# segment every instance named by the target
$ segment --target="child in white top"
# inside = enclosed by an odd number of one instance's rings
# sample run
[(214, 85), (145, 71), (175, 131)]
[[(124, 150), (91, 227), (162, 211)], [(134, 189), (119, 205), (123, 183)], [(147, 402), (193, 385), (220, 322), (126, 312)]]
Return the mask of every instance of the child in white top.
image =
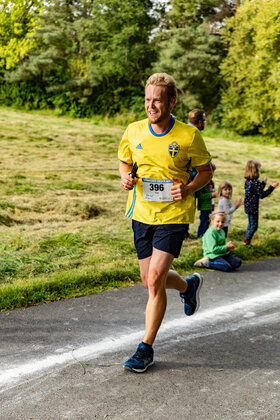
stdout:
[(242, 202), (242, 198), (237, 199), (233, 205), (230, 200), (232, 196), (232, 193), (233, 189), (231, 183), (227, 181), (222, 181), (224, 182), (221, 182), (218, 189), (218, 193), (217, 195), (219, 199), (218, 205), (218, 209), (226, 212), (227, 218), (224, 226), (223, 229), (225, 231), (226, 237), (228, 232), (228, 228), (231, 223), (233, 212), (239, 208), (241, 206)]

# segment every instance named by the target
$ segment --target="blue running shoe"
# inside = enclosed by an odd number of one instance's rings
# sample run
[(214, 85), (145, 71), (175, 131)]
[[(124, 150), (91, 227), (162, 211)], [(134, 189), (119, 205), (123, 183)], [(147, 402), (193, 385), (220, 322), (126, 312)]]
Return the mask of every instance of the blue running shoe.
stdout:
[(194, 274), (190, 276), (185, 279), (188, 284), (187, 292), (183, 293), (179, 292), (179, 296), (180, 296), (182, 301), (184, 304), (184, 311), (187, 316), (190, 316), (194, 314), (198, 309), (200, 304), (199, 295), (200, 289), (202, 285), (203, 281), (203, 280), (202, 276), (198, 273), (194, 273)]
[(154, 361), (153, 360), (153, 355), (154, 351), (153, 351), (152, 347), (145, 345), (145, 343), (141, 342), (138, 346), (138, 347), (134, 355), (124, 363), (124, 369), (127, 370), (139, 373), (145, 372), (149, 366), (153, 365)]

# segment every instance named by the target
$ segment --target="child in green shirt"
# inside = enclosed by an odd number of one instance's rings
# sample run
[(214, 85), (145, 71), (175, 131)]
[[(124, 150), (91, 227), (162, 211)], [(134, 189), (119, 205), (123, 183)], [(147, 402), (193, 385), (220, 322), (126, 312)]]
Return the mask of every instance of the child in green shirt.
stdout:
[(215, 210), (217, 211), (212, 212), (210, 216), (211, 224), (203, 236), (202, 240), (203, 246), (203, 251), (204, 257), (200, 260), (197, 261), (194, 265), (198, 267), (203, 267), (207, 268), (226, 272), (234, 270), (240, 266), (242, 262), (240, 259), (230, 254), (230, 253), (235, 247), (231, 241), (226, 242), (226, 237), (223, 228), (226, 221), (226, 212), (219, 210)]

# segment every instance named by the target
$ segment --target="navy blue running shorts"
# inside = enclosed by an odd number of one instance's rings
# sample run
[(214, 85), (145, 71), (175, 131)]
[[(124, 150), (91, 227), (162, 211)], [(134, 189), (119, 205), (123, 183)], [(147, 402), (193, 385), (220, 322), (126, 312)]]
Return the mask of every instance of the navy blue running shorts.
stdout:
[(172, 255), (178, 259), (182, 245), (182, 244), (187, 232), (188, 226), (187, 224), (177, 224), (155, 225), (151, 225), (132, 220), (132, 226), (134, 234), (134, 242), (139, 261), (140, 260), (151, 256), (153, 248), (166, 252)]

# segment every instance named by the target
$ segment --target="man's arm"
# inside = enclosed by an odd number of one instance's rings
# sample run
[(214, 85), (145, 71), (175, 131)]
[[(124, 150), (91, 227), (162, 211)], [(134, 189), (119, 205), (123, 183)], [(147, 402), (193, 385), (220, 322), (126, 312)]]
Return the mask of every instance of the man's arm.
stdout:
[(123, 188), (125, 190), (132, 190), (136, 182), (135, 179), (131, 178), (129, 174), (130, 174), (132, 169), (132, 165), (129, 165), (124, 162), (120, 161), (119, 167), (119, 171), (121, 176), (121, 188)]
[(181, 180), (175, 178), (171, 178), (175, 184), (171, 188), (171, 193), (174, 200), (179, 200), (184, 199), (187, 195), (191, 195), (195, 192), (199, 190), (207, 184), (211, 179), (213, 175), (213, 171), (212, 170), (210, 162), (209, 164), (200, 167), (196, 167), (197, 174), (195, 178), (188, 184), (184, 184)]

